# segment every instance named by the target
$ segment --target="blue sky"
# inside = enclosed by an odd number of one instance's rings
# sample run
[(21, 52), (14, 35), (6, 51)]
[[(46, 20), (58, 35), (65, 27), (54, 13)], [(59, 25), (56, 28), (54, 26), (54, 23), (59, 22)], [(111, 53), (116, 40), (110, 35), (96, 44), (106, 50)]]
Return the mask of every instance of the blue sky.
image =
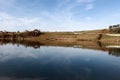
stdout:
[(28, 30), (39, 29), (42, 31), (78, 31), (85, 30), (98, 29), (107, 28), (109, 25), (118, 24), (120, 23), (120, 4), (119, 6), (120, 0), (0, 0), (0, 30), (15, 31), (19, 30), (21, 31)]

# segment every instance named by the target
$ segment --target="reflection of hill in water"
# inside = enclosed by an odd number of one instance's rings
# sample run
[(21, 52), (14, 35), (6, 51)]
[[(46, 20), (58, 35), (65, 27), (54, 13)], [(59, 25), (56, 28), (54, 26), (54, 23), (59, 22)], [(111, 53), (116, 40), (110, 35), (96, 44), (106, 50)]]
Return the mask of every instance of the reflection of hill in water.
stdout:
[(109, 54), (111, 55), (120, 56), (120, 48), (111, 48), (113, 49), (109, 49)]
[(24, 45), (25, 47), (29, 47), (38, 48), (42, 45), (38, 42), (28, 41), (23, 40), (25, 41), (21, 40), (20, 41), (16, 40), (13, 40), (3, 39), (5, 40), (0, 40), (0, 45), (2, 45), (9, 44), (9, 43), (14, 45), (15, 43), (19, 48), (19, 45)]
[(40, 46), (56, 46), (67, 47), (82, 48), (91, 49), (104, 51), (108, 51), (110, 55), (120, 56), (120, 48), (115, 49), (117, 48), (106, 48), (106, 46), (100, 42), (86, 41), (77, 41), (73, 42), (65, 41), (57, 41), (53, 40), (39, 41), (41, 42), (37, 41), (23, 40), (12, 40), (8, 39), (10, 40), (6, 39), (2, 40), (4, 39), (0, 40), (0, 45), (10, 44), (14, 44), (12, 45), (16, 44), (19, 48), (19, 45), (22, 45), (26, 47), (26, 48), (29, 47), (33, 47), (35, 49), (40, 48)]

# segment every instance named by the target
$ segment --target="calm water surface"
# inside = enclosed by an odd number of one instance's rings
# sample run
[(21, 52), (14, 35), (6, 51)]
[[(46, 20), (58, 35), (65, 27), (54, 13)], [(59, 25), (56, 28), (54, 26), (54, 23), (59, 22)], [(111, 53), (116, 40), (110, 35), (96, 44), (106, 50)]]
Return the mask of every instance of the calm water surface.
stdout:
[[(42, 46), (39, 48), (35, 49), (31, 47), (27, 48), (21, 45), (18, 48), (17, 45), (8, 44), (6, 45), (1, 45), (0, 48), (0, 80), (120, 80), (120, 57), (115, 55), (110, 55), (108, 51), (100, 51), (89, 49), (76, 48), (68, 47), (64, 47)], [(115, 52), (111, 52), (114, 54), (115, 53), (116, 54)], [(118, 52), (120, 50), (119, 48)], [(119, 52), (117, 53), (118, 55), (119, 53)]]

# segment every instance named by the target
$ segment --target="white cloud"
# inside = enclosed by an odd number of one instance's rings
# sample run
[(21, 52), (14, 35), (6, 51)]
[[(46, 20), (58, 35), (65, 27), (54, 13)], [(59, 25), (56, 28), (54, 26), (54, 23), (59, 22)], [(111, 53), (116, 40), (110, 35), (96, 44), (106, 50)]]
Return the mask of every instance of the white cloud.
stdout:
[[(32, 50), (29, 46), (27, 49), (22, 46), (17, 47), (17, 46), (16, 44), (13, 48), (13, 45), (9, 44), (10, 45), (5, 46), (7, 45), (0, 46), (0, 52), (1, 50), (0, 57), (0, 62), (3, 62), (11, 59), (16, 57), (21, 58), (26, 58), (30, 57), (34, 59), (35, 59), (40, 55), (38, 54), (34, 54), (33, 55)], [(23, 49), (22, 53), (21, 50), (21, 49)], [(38, 50), (37, 48), (36, 51)], [(24, 49), (25, 49), (25, 50), (24, 51)], [(10, 51), (9, 52), (9, 50), (10, 50)], [(20, 53), (20, 54), (19, 55), (19, 53)]]
[(89, 16), (83, 17), (82, 18), (78, 20), (74, 19), (73, 15), (70, 11), (68, 12), (55, 13), (53, 14), (52, 12), (52, 14), (48, 12), (44, 13), (43, 17), (44, 16), (46, 16), (48, 21), (46, 21), (46, 23), (44, 27), (41, 28), (45, 31), (75, 31), (86, 30), (93, 29), (97, 29), (97, 27), (101, 26), (105, 27), (102, 25), (102, 22), (97, 22), (93, 20), (95, 19), (91, 19), (93, 18)]
[(85, 3), (86, 3), (85, 10), (90, 10), (94, 8), (94, 4), (92, 3), (96, 0), (77, 0), (77, 2), (82, 4)]
[(84, 18), (87, 20), (91, 20), (92, 18), (93, 17), (88, 17), (90, 16)]
[(77, 2), (82, 3), (91, 3), (95, 1), (96, 0), (77, 0)]
[(80, 2), (84, 2), (84, 0), (77, 0), (77, 2), (82, 3)]
[(94, 8), (94, 5), (92, 4), (87, 4), (87, 7), (86, 5), (85, 10), (90, 10)]
[(96, 0), (86, 0), (86, 2), (94, 2)]
[(33, 24), (37, 23), (39, 20), (39, 19), (35, 17), (36, 18), (24, 18), (26, 17), (19, 18), (9, 15), (10, 14), (0, 12), (0, 29), (3, 30), (7, 30), (16, 29), (18, 27), (27, 27), (32, 25)]
[(120, 13), (114, 13), (113, 12), (112, 17), (120, 17)]
[(0, 0), (0, 7), (8, 8), (14, 6), (15, 2), (15, 0)]

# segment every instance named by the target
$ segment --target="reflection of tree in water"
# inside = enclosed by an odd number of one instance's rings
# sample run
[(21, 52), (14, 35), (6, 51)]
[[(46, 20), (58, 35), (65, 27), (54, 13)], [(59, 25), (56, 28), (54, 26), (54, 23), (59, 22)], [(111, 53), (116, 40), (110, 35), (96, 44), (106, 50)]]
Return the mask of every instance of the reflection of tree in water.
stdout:
[(15, 44), (17, 44), (18, 48), (20, 44), (21, 45), (24, 45), (26, 47), (32, 47), (36, 49), (36, 48), (40, 48), (40, 44), (41, 45), (39, 42), (35, 41), (31, 41), (27, 40), (28, 41), (24, 40), (20, 40), (12, 39), (14, 40), (6, 39), (0, 39), (0, 44), (3, 45), (10, 43), (14, 45)]
[(82, 48), (91, 49), (104, 51), (108, 51), (109, 53), (108, 54), (116, 56), (120, 56), (120, 48), (118, 49), (119, 48), (115, 49), (117, 48), (111, 48), (109, 49), (103, 46), (101, 42), (97, 42), (97, 43), (89, 41), (85, 42), (83, 40), (83, 42), (69, 43), (65, 42), (65, 44), (63, 41), (63, 43), (55, 41), (47, 41), (41, 42), (28, 40), (24, 40), (10, 39), (0, 39), (0, 45), (12, 44), (15, 45), (16, 44), (19, 48), (19, 45), (22, 45), (26, 47), (26, 48), (29, 47), (33, 47), (35, 49), (40, 48), (41, 45), (52, 46), (59, 46), (70, 47), (68, 46), (73, 47)]
[(40, 41), (40, 42), (36, 40), (37, 41), (33, 40), (35, 41), (29, 40), (25, 40), (11, 39), (0, 39), (0, 43), (1, 45), (10, 44), (14, 44), (12, 45), (16, 44), (19, 48), (19, 45), (24, 45), (25, 47), (29, 47), (38, 48), (42, 45), (51, 46), (58, 46), (69, 47), (84, 48), (92, 49), (99, 50), (100, 49), (101, 51), (102, 46), (103, 45), (99, 42), (83, 41), (75, 42), (71, 42), (57, 41), (53, 41), (49, 40), (45, 41)]
[(111, 55), (120, 56), (120, 48), (113, 48), (109, 49), (109, 54)]

